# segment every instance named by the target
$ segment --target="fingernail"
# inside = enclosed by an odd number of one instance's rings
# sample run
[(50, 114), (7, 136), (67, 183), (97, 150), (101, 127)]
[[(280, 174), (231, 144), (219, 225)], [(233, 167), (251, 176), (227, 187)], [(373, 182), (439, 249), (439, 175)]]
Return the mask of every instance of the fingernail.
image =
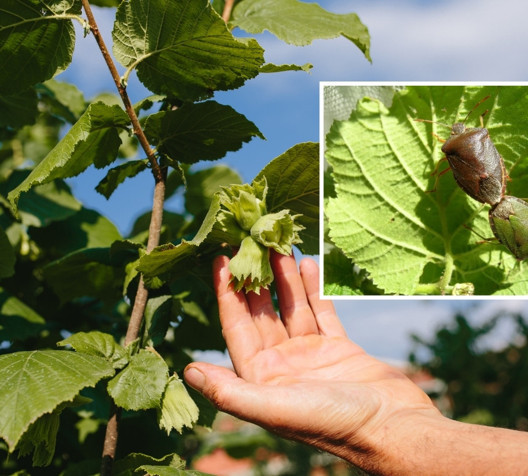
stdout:
[(201, 392), (204, 386), (205, 382), (205, 375), (200, 371), (194, 367), (189, 367), (185, 369), (184, 374), (185, 379), (188, 384), (195, 389)]

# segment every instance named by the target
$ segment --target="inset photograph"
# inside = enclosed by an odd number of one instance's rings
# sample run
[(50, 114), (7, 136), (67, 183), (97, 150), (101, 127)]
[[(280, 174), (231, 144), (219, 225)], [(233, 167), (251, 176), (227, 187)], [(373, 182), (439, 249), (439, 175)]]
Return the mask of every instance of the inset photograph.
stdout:
[(528, 85), (420, 85), (361, 83), (321, 83), (322, 118), (321, 131), (324, 156), (322, 161), (324, 243), (321, 250), (323, 293), (325, 297), (384, 296), (524, 296), (528, 294), (528, 165)]

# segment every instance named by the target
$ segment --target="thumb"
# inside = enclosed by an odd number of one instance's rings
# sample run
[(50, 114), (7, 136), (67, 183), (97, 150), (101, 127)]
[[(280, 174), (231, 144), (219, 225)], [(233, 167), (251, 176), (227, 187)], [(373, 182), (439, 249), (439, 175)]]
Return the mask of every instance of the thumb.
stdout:
[(257, 422), (260, 418), (264, 402), (262, 400), (262, 387), (247, 382), (243, 379), (238, 377), (232, 370), (214, 365), (201, 362), (195, 362), (188, 365), (184, 371), (184, 378), (189, 385), (201, 393), (215, 405), (220, 410), (234, 415), (240, 418), (250, 421)]

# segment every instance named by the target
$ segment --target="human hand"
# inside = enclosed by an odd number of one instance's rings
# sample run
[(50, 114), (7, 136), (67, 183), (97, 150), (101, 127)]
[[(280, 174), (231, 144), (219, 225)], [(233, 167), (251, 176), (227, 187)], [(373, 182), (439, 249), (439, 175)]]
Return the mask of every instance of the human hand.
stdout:
[(293, 257), (272, 253), (271, 260), (275, 276), (281, 318), (274, 311), (269, 291), (262, 289), (261, 294), (234, 292), (230, 279), (227, 256), (218, 257), (214, 264), (214, 278), (223, 332), (235, 371), (205, 363), (192, 363), (185, 370), (185, 380), (214, 403), (221, 410), (257, 424), (286, 437), (296, 439), (333, 453), (365, 468), (374, 468), (382, 442), (387, 443), (387, 433), (409, 422), (412, 415), (419, 414), (435, 417), (440, 415), (424, 392), (400, 372), (368, 355), (348, 338), (330, 302), (318, 299), (318, 265), (310, 259), (301, 260), (299, 274)]

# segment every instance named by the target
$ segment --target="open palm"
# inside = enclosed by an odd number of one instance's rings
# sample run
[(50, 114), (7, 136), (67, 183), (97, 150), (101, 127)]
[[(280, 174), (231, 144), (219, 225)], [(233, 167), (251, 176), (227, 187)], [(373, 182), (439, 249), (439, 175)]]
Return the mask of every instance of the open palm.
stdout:
[(215, 283), (223, 332), (235, 371), (202, 363), (191, 364), (186, 371), (186, 378), (191, 385), (198, 388), (221, 409), (286, 436), (301, 440), (340, 455), (345, 442), (357, 449), (368, 448), (370, 438), (376, 438), (389, 420), (407, 410), (437, 413), (429, 398), (400, 372), (369, 356), (358, 346), (348, 339), (330, 301), (319, 301), (317, 265), (311, 260), (302, 260), (299, 273), (293, 258), (272, 253), (272, 265), (276, 278), (280, 317), (275, 312), (269, 292), (263, 290), (259, 296), (254, 293), (235, 293), (231, 284), (227, 257), (221, 257), (216, 260), (214, 269)]

